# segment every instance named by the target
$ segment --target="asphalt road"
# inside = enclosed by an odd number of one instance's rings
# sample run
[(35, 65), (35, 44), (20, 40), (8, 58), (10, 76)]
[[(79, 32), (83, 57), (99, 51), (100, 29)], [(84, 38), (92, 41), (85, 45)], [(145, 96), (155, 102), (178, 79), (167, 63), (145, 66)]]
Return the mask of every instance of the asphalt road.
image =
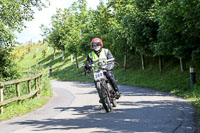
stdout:
[(53, 96), (46, 105), (26, 115), (9, 120), (4, 121), (0, 123), (0, 133), (6, 133), (10, 132), (15, 133), (29, 133), (33, 132), (52, 133), (100, 133), (106, 132), (113, 133), (195, 133), (194, 118), (194, 114), (195, 112), (191, 104), (180, 98), (170, 94), (149, 89), (126, 86), (119, 86), (123, 96), (118, 101), (118, 105), (111, 113), (106, 113), (98, 101), (99, 101), (94, 84), (90, 83), (86, 83), (63, 81), (51, 81), (53, 92)]

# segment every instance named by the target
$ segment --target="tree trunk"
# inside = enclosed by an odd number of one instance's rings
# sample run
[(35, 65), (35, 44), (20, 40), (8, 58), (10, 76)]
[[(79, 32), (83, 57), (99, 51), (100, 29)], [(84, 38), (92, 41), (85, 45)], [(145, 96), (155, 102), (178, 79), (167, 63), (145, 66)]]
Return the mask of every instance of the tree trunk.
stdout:
[(141, 55), (142, 68), (144, 71), (145, 67), (145, 60), (144, 55)]
[(125, 52), (124, 59), (124, 70), (126, 70), (127, 62), (127, 54)]
[(76, 61), (76, 68), (79, 68), (78, 64), (77, 55), (76, 53), (75, 57)]
[(159, 56), (159, 66), (160, 72), (162, 72), (163, 64), (162, 56)]
[(185, 69), (184, 66), (184, 62), (182, 56), (180, 59), (180, 64), (181, 70), (183, 73)]
[(56, 54), (55, 56), (56, 49), (54, 47), (54, 59), (56, 58)]
[(65, 57), (64, 56), (64, 50), (62, 50), (62, 59), (63, 61)]
[(71, 64), (73, 61), (73, 55), (71, 53)]

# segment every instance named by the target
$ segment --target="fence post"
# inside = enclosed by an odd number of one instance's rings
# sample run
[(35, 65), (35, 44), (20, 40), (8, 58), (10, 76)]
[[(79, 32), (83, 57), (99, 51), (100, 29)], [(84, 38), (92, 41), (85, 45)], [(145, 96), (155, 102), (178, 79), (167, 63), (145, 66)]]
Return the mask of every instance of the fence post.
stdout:
[[(42, 75), (38, 78), (40, 79), (39, 82), (40, 80), (39, 86), (39, 88), (40, 86), (41, 88), (42, 83)], [(41, 90), (42, 89), (40, 88), (39, 89), (39, 94)]]
[[(38, 85), (37, 78), (35, 78), (35, 91), (38, 87)], [(38, 92), (37, 91), (36, 96), (38, 96)]]
[[(28, 80), (28, 94), (32, 93), (31, 92), (31, 80)], [(29, 98), (32, 99), (32, 98), (33, 97)]]
[(49, 69), (49, 75), (51, 78), (52, 74), (52, 66), (50, 64)]
[(30, 95), (31, 89), (31, 80), (28, 80), (28, 92)]
[[(0, 81), (0, 102), (3, 102), (3, 90), (4, 88), (2, 83)], [(1, 106), (0, 109), (0, 114), (3, 114), (3, 106)]]
[(190, 85), (192, 89), (193, 86), (196, 82), (196, 77), (195, 70), (195, 66), (190, 66)]
[[(18, 82), (16, 85), (16, 91), (17, 97), (20, 97), (20, 93), (19, 84)], [(18, 103), (21, 104), (21, 100), (20, 99)]]

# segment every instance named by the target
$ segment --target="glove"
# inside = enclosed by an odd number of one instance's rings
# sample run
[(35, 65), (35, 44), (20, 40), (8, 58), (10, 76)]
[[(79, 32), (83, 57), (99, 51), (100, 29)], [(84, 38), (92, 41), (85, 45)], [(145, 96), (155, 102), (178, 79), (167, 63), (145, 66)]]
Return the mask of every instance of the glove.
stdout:
[(112, 70), (114, 68), (114, 64), (112, 63), (113, 64), (109, 64), (106, 66), (106, 70)]
[(91, 69), (91, 65), (87, 60), (85, 67), (85, 69), (90, 70)]

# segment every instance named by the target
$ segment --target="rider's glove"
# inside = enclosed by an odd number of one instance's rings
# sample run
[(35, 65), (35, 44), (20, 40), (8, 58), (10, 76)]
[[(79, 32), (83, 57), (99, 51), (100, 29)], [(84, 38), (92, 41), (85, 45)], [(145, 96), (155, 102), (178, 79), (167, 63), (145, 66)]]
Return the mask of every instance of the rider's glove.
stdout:
[(106, 70), (112, 70), (114, 68), (114, 64), (112, 63), (113, 64), (109, 64), (106, 66)]
[(91, 65), (87, 60), (85, 67), (85, 72), (89, 73), (90, 71), (91, 73), (92, 69)]
[(91, 68), (91, 64), (87, 61), (85, 66), (85, 70), (86, 69), (90, 70)]

